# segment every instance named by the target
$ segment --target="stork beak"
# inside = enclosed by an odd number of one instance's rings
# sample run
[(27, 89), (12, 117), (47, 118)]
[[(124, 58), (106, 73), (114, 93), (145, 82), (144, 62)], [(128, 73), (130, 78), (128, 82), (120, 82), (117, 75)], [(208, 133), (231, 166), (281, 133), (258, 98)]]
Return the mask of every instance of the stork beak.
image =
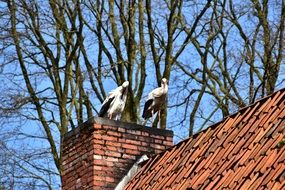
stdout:
[(126, 80), (122, 85), (123, 88), (127, 88), (129, 84), (128, 80), (127, 82)]
[(162, 78), (162, 82), (163, 84), (167, 84), (168, 86), (168, 80), (166, 78)]

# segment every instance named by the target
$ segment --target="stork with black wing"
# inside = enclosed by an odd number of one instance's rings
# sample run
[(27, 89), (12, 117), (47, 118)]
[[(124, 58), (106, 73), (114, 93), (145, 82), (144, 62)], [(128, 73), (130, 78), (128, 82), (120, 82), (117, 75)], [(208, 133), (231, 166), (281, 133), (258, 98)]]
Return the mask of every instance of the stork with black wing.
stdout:
[(129, 82), (127, 81), (126, 80), (123, 84), (110, 92), (102, 104), (101, 108), (98, 115), (100, 117), (107, 117), (110, 119), (112, 119), (117, 120), (121, 118), (121, 115), (125, 107), (127, 97)]
[(157, 112), (158, 112), (159, 122), (160, 120), (160, 112), (163, 104), (165, 103), (167, 94), (168, 92), (168, 82), (166, 78), (163, 78), (161, 82), (161, 87), (159, 87), (153, 90), (148, 94), (148, 98), (144, 106), (143, 114), (142, 117), (146, 120), (149, 118), (153, 117), (153, 115)]

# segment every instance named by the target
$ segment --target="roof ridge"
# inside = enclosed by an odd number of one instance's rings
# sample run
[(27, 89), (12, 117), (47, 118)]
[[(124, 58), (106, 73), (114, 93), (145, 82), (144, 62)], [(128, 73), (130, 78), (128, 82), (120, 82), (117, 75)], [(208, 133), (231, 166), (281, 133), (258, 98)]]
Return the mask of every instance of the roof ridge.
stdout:
[[(256, 104), (266, 100), (274, 96), (278, 93), (284, 91), (285, 91), (285, 88), (281, 88), (283, 89), (280, 89), (266, 96), (261, 98), (250, 104), (246, 106), (241, 108), (236, 112), (229, 115), (223, 118), (219, 121), (212, 125), (211, 125), (205, 129), (202, 130), (194, 134), (193, 136), (201, 132), (206, 130), (206, 129), (214, 127), (222, 122), (228, 118), (234, 117), (237, 114), (247, 109), (247, 108), (255, 106)], [(189, 138), (191, 138), (190, 136)]]
[(195, 137), (201, 133), (207, 131), (205, 130), (216, 128), (214, 127), (219, 126), (220, 123), (224, 122), (227, 118), (231, 118), (244, 111), (250, 107), (252, 107), (259, 103), (263, 101), (265, 101), (274, 96), (278, 93), (280, 92), (281, 94), (284, 90), (285, 92), (285, 88), (282, 88), (278, 90), (264, 97), (263, 97), (248, 105), (239, 109), (238, 111), (227, 116), (223, 118), (219, 121), (213, 124), (208, 126), (207, 128), (203, 129), (198, 132), (197, 132), (192, 136), (182, 140), (180, 142), (173, 146), (165, 150), (166, 152), (168, 149), (172, 149), (174, 146), (178, 146), (183, 142)]

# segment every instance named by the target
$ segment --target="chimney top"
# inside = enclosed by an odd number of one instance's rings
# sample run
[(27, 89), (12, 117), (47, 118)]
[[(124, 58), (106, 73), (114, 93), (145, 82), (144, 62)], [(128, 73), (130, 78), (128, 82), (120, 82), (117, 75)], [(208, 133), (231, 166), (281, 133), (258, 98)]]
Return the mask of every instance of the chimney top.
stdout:
[(106, 118), (98, 117), (94, 117), (90, 118), (85, 122), (79, 125), (74, 129), (64, 134), (64, 138), (69, 138), (74, 135), (81, 133), (82, 130), (93, 130), (93, 125), (96, 124), (102, 125), (105, 126), (109, 126), (120, 127), (124, 128), (128, 130), (137, 130), (147, 132), (149, 132), (155, 135), (160, 135), (169, 136), (173, 137), (173, 131), (165, 129), (161, 129), (152, 127), (145, 126), (134, 123), (124, 122), (115, 120), (111, 120)]

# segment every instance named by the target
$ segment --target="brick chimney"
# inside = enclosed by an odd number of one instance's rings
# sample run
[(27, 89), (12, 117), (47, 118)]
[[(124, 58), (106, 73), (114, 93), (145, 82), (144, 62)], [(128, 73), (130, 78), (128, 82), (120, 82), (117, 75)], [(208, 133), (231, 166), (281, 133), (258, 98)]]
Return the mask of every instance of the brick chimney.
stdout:
[(97, 189), (104, 190), (109, 190), (114, 189), (135, 163), (142, 155), (146, 155), (150, 156), (158, 153), (172, 146), (173, 131), (171, 131), (154, 128), (145, 127), (140, 125), (111, 120), (97, 117), (91, 119), (64, 135), (63, 146), (63, 157), (62, 190), (88, 189), (93, 190)]

